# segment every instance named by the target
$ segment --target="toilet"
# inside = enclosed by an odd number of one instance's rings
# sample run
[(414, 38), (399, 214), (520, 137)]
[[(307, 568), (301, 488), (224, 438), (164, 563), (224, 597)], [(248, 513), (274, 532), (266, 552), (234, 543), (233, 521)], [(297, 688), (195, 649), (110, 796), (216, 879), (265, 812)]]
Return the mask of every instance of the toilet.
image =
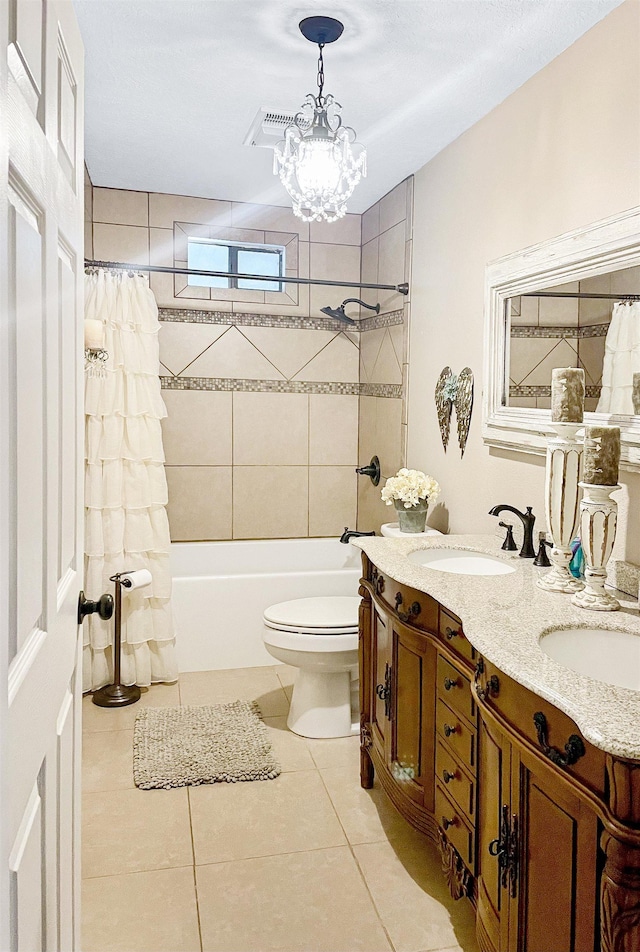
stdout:
[(360, 598), (356, 596), (324, 596), (296, 599), (275, 604), (265, 610), (263, 636), (266, 649), (274, 658), (298, 669), (292, 695), (287, 725), (291, 731), (309, 738), (327, 738), (348, 736), (359, 732), (358, 663), (358, 617)]

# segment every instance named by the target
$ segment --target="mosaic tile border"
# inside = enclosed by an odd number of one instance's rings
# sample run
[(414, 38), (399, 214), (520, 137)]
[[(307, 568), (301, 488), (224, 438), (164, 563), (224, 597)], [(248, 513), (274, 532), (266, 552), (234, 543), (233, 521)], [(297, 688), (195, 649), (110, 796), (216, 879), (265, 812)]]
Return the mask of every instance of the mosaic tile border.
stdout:
[(259, 326), (279, 328), (352, 332), (364, 332), (403, 323), (403, 309), (398, 309), (358, 321), (353, 325), (347, 325), (335, 319), (298, 316), (265, 314), (254, 312), (235, 312), (231, 311), (160, 307), (157, 312), (160, 322), (173, 322), (236, 325), (243, 326)]
[(404, 313), (403, 309), (397, 309), (392, 311), (361, 319), (358, 328), (361, 332), (371, 331), (381, 328), (402, 324), (404, 319)]
[(366, 383), (361, 383), (359, 386), (359, 395), (366, 396), (400, 399), (403, 397), (403, 389), (402, 384)]
[(587, 325), (583, 327), (563, 326), (550, 326), (527, 325), (511, 326), (510, 338), (551, 338), (580, 339), (602, 337), (606, 337), (609, 327), (609, 323)]
[(171, 308), (161, 307), (158, 311), (159, 320), (163, 322), (172, 322), (218, 324), (249, 326), (259, 326), (308, 330), (327, 330), (332, 331), (341, 330), (358, 331), (358, 326), (346, 326), (343, 322), (330, 318), (315, 318), (287, 315), (277, 315), (246, 312), (239, 312), (185, 308)]
[[(551, 397), (551, 385), (511, 385), (509, 388), (509, 397)], [(601, 393), (601, 385), (587, 385), (585, 388), (585, 397), (594, 398), (599, 398)]]
[(363, 384), (352, 382), (317, 382), (236, 378), (172, 376), (160, 376), (161, 388), (165, 390), (218, 391), (296, 393), (350, 395), (362, 395), (389, 398), (402, 398), (402, 384)]

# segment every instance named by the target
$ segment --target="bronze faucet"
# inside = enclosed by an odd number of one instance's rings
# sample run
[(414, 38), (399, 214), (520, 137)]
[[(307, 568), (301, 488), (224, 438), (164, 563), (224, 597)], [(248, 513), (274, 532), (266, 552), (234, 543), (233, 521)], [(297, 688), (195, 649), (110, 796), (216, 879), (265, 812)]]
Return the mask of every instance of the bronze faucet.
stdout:
[(536, 517), (532, 514), (532, 507), (527, 507), (525, 514), (521, 512), (512, 506), (506, 504), (502, 504), (493, 507), (488, 513), (493, 516), (498, 516), (504, 511), (509, 511), (518, 517), (522, 522), (524, 531), (523, 542), (521, 550), (519, 554), (520, 558), (535, 558), (536, 554), (533, 544), (533, 529)]

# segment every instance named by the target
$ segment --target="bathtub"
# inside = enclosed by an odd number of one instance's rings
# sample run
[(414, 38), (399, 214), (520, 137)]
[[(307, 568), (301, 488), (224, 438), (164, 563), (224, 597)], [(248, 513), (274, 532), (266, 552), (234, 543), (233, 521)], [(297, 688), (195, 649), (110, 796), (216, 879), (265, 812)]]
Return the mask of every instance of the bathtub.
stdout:
[(176, 627), (176, 650), (180, 672), (272, 665), (275, 661), (265, 650), (262, 640), (262, 613), (267, 606), (286, 600), (322, 595), (357, 595), (361, 568), (361, 552), (350, 544), (342, 544), (336, 538), (187, 543), (171, 543), (171, 565), (173, 580), (172, 600)]

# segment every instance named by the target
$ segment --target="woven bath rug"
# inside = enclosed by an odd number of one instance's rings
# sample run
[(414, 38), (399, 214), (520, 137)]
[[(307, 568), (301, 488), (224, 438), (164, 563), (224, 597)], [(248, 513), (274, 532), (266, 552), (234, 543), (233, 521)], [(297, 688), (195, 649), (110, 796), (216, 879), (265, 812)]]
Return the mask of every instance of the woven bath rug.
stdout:
[(232, 782), (273, 779), (281, 773), (281, 767), (274, 758), (266, 727), (260, 718), (257, 704), (239, 700), (231, 703), (209, 706), (195, 706), (140, 709), (136, 717), (133, 741), (133, 769), (135, 785), (143, 789), (169, 788), (218, 782)]

